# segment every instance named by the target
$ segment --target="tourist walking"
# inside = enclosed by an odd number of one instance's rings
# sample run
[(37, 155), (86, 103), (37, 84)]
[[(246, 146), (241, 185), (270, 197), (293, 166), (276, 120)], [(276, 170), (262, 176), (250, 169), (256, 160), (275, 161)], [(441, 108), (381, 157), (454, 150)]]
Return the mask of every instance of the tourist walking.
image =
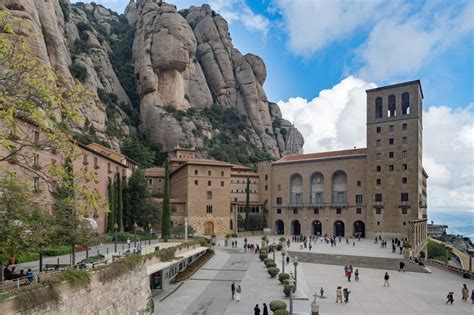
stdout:
[(341, 286), (338, 286), (336, 292), (336, 303), (342, 303), (342, 291)]
[(390, 287), (389, 282), (389, 277), (390, 279), (388, 272), (386, 272), (384, 276), (384, 287)]
[(343, 293), (344, 298), (344, 302), (346, 305), (349, 301), (349, 295), (351, 292), (346, 288), (344, 288)]
[(359, 272), (357, 268), (355, 271), (355, 281), (359, 281)]
[(263, 315), (270, 315), (268, 313), (268, 309), (266, 303), (263, 303)]
[(286, 260), (287, 266), (289, 264), (290, 260), (289, 255), (288, 257), (287, 255)]
[(33, 282), (34, 278), (34, 277), (33, 273), (31, 269), (28, 269), (27, 274), (27, 278), (29, 283), (31, 284)]
[(463, 284), (462, 291), (462, 300), (463, 302), (467, 302), (467, 300), (469, 296), (469, 291), (466, 285), (467, 284)]
[(322, 298), (324, 295), (324, 290), (322, 286), (320, 289), (320, 297)]
[(258, 304), (257, 303), (254, 309), (254, 315), (260, 315), (260, 309)]
[(231, 299), (234, 300), (235, 290), (235, 282), (232, 282), (231, 287)]
[(405, 266), (404, 262), (401, 261), (399, 264), (399, 272), (401, 272), (401, 271), (405, 272), (404, 268)]
[(239, 302), (241, 297), (241, 286), (239, 285), (236, 290), (236, 301)]
[(471, 292), (471, 301), (473, 305), (474, 303), (474, 289), (472, 289)]
[(127, 239), (127, 243), (129, 250), (131, 246), (131, 241), (128, 237)]
[(451, 303), (449, 304), (453, 304), (454, 300), (454, 296), (453, 298), (454, 293), (452, 292), (448, 292), (446, 304)]

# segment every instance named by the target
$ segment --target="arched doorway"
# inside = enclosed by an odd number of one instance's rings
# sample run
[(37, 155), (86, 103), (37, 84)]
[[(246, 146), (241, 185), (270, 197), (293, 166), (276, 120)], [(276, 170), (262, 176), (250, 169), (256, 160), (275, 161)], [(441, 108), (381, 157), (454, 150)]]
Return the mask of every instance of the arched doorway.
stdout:
[(275, 233), (278, 235), (284, 235), (284, 222), (281, 220), (277, 220), (275, 223)]
[(314, 222), (313, 220), (312, 227), (313, 235), (321, 236), (322, 234), (322, 224), (319, 220), (315, 220)]
[(210, 235), (214, 234), (214, 224), (211, 222), (206, 222), (205, 225), (205, 229), (204, 234), (206, 235)]
[(291, 225), (292, 227), (292, 235), (300, 235), (301, 233), (301, 229), (300, 222), (297, 220), (293, 220)]
[(357, 237), (360, 235), (360, 237), (365, 237), (365, 225), (363, 221), (357, 220), (359, 221), (354, 222), (353, 231), (354, 231), (353, 235)]
[(345, 227), (344, 222), (338, 220), (334, 222), (334, 235), (337, 237), (341, 236), (342, 237), (346, 236), (345, 235)]

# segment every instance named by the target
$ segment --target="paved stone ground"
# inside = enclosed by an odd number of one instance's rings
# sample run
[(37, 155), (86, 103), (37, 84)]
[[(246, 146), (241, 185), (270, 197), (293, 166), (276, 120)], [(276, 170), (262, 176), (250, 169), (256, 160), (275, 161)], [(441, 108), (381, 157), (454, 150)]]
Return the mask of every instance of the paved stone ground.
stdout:
[[(299, 282), (294, 309), (297, 314), (309, 314), (313, 293), (324, 287), (327, 298), (318, 299), (322, 314), (474, 314), (474, 304), (460, 302), (461, 285), (465, 282), (470, 289), (474, 289), (474, 282), (436, 268), (432, 268), (432, 274), (390, 271), (390, 288), (383, 288), (383, 277), (385, 270), (355, 267), (359, 269), (361, 281), (347, 283), (342, 266), (307, 263), (300, 263), (297, 270)], [(175, 292), (162, 302), (155, 301), (156, 314), (210, 314), (224, 314), (228, 315), (253, 314), (253, 307), (258, 303), (262, 309), (262, 302), (269, 304), (272, 300), (279, 299), (289, 303), (282, 293), (282, 287), (276, 279), (270, 279), (263, 265), (255, 254), (244, 253), (242, 249), (243, 240), (239, 238), (239, 249), (216, 247), (216, 255), (210, 260)], [(375, 253), (380, 253), (380, 257), (401, 257), (391, 253), (391, 248), (383, 249), (369, 241), (361, 241), (357, 255), (363, 256), (376, 257)], [(350, 303), (346, 305), (335, 304), (335, 290), (338, 285), (351, 289)], [(230, 284), (236, 280), (236, 285), (242, 285), (242, 298), (240, 303), (230, 300)], [(352, 254), (352, 245), (342, 246), (338, 242), (337, 252), (329, 246), (321, 246), (322, 250), (335, 254)], [(445, 305), (445, 297), (448, 291), (454, 291), (455, 305)], [(281, 254), (277, 251), (276, 258), (277, 267), (281, 269)], [(260, 237), (248, 237), (249, 243), (260, 243)], [(284, 266), (287, 272), (295, 268), (291, 265)], [(291, 247), (291, 251), (299, 248), (299, 244)], [(223, 239), (219, 243), (224, 244)]]

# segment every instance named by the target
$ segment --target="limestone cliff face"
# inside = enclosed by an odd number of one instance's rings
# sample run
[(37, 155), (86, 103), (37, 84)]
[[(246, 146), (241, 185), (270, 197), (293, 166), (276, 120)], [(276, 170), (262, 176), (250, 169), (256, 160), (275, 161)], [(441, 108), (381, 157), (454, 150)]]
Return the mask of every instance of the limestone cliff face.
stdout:
[[(82, 109), (86, 119), (84, 125), (75, 127), (81, 132), (118, 147), (121, 139), (135, 133), (139, 123), (149, 141), (160, 143), (165, 150), (172, 150), (176, 145), (196, 147), (203, 156), (210, 155), (209, 145), (216, 142), (219, 136), (221, 144), (226, 142), (214, 121), (205, 115), (186, 115), (191, 109), (204, 113), (216, 106), (233, 111), (241, 117), (243, 132), (235, 137), (275, 159), (286, 153), (289, 146), (286, 135), (293, 126), (281, 117), (281, 113), (277, 105), (269, 102), (263, 88), (266, 77), (266, 68), (262, 58), (251, 54), (242, 55), (232, 44), (227, 22), (207, 5), (177, 11), (175, 6), (154, 0), (129, 1), (124, 18), (100, 5), (90, 4), (72, 4), (67, 0), (0, 0), (0, 9), (6, 10), (23, 21), (15, 30), (18, 35), (27, 37), (35, 57), (66, 77), (79, 79), (98, 95), (101, 102), (91, 102), (90, 106)], [(292, 138), (300, 148), (305, 140), (295, 128)], [(138, 111), (140, 116), (140, 122), (133, 118)]]

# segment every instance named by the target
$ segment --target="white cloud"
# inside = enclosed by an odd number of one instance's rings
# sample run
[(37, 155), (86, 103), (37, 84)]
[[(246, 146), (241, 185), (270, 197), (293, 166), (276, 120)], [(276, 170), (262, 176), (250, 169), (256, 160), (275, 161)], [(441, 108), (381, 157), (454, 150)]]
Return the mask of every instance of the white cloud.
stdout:
[[(428, 183), (428, 201), (430, 209), (454, 209), (474, 211), (474, 103), (459, 110), (455, 110), (447, 106), (431, 106), (423, 112), (423, 164), (429, 176)], [(278, 101), (279, 105), (285, 118), (296, 122), (296, 126), (303, 134), (305, 138), (305, 153), (316, 152), (366, 146), (366, 95), (365, 90), (376, 87), (374, 83), (368, 83), (363, 80), (351, 76), (343, 80), (330, 89), (321, 91), (319, 96), (309, 101), (300, 97), (291, 98), (287, 101)]]

